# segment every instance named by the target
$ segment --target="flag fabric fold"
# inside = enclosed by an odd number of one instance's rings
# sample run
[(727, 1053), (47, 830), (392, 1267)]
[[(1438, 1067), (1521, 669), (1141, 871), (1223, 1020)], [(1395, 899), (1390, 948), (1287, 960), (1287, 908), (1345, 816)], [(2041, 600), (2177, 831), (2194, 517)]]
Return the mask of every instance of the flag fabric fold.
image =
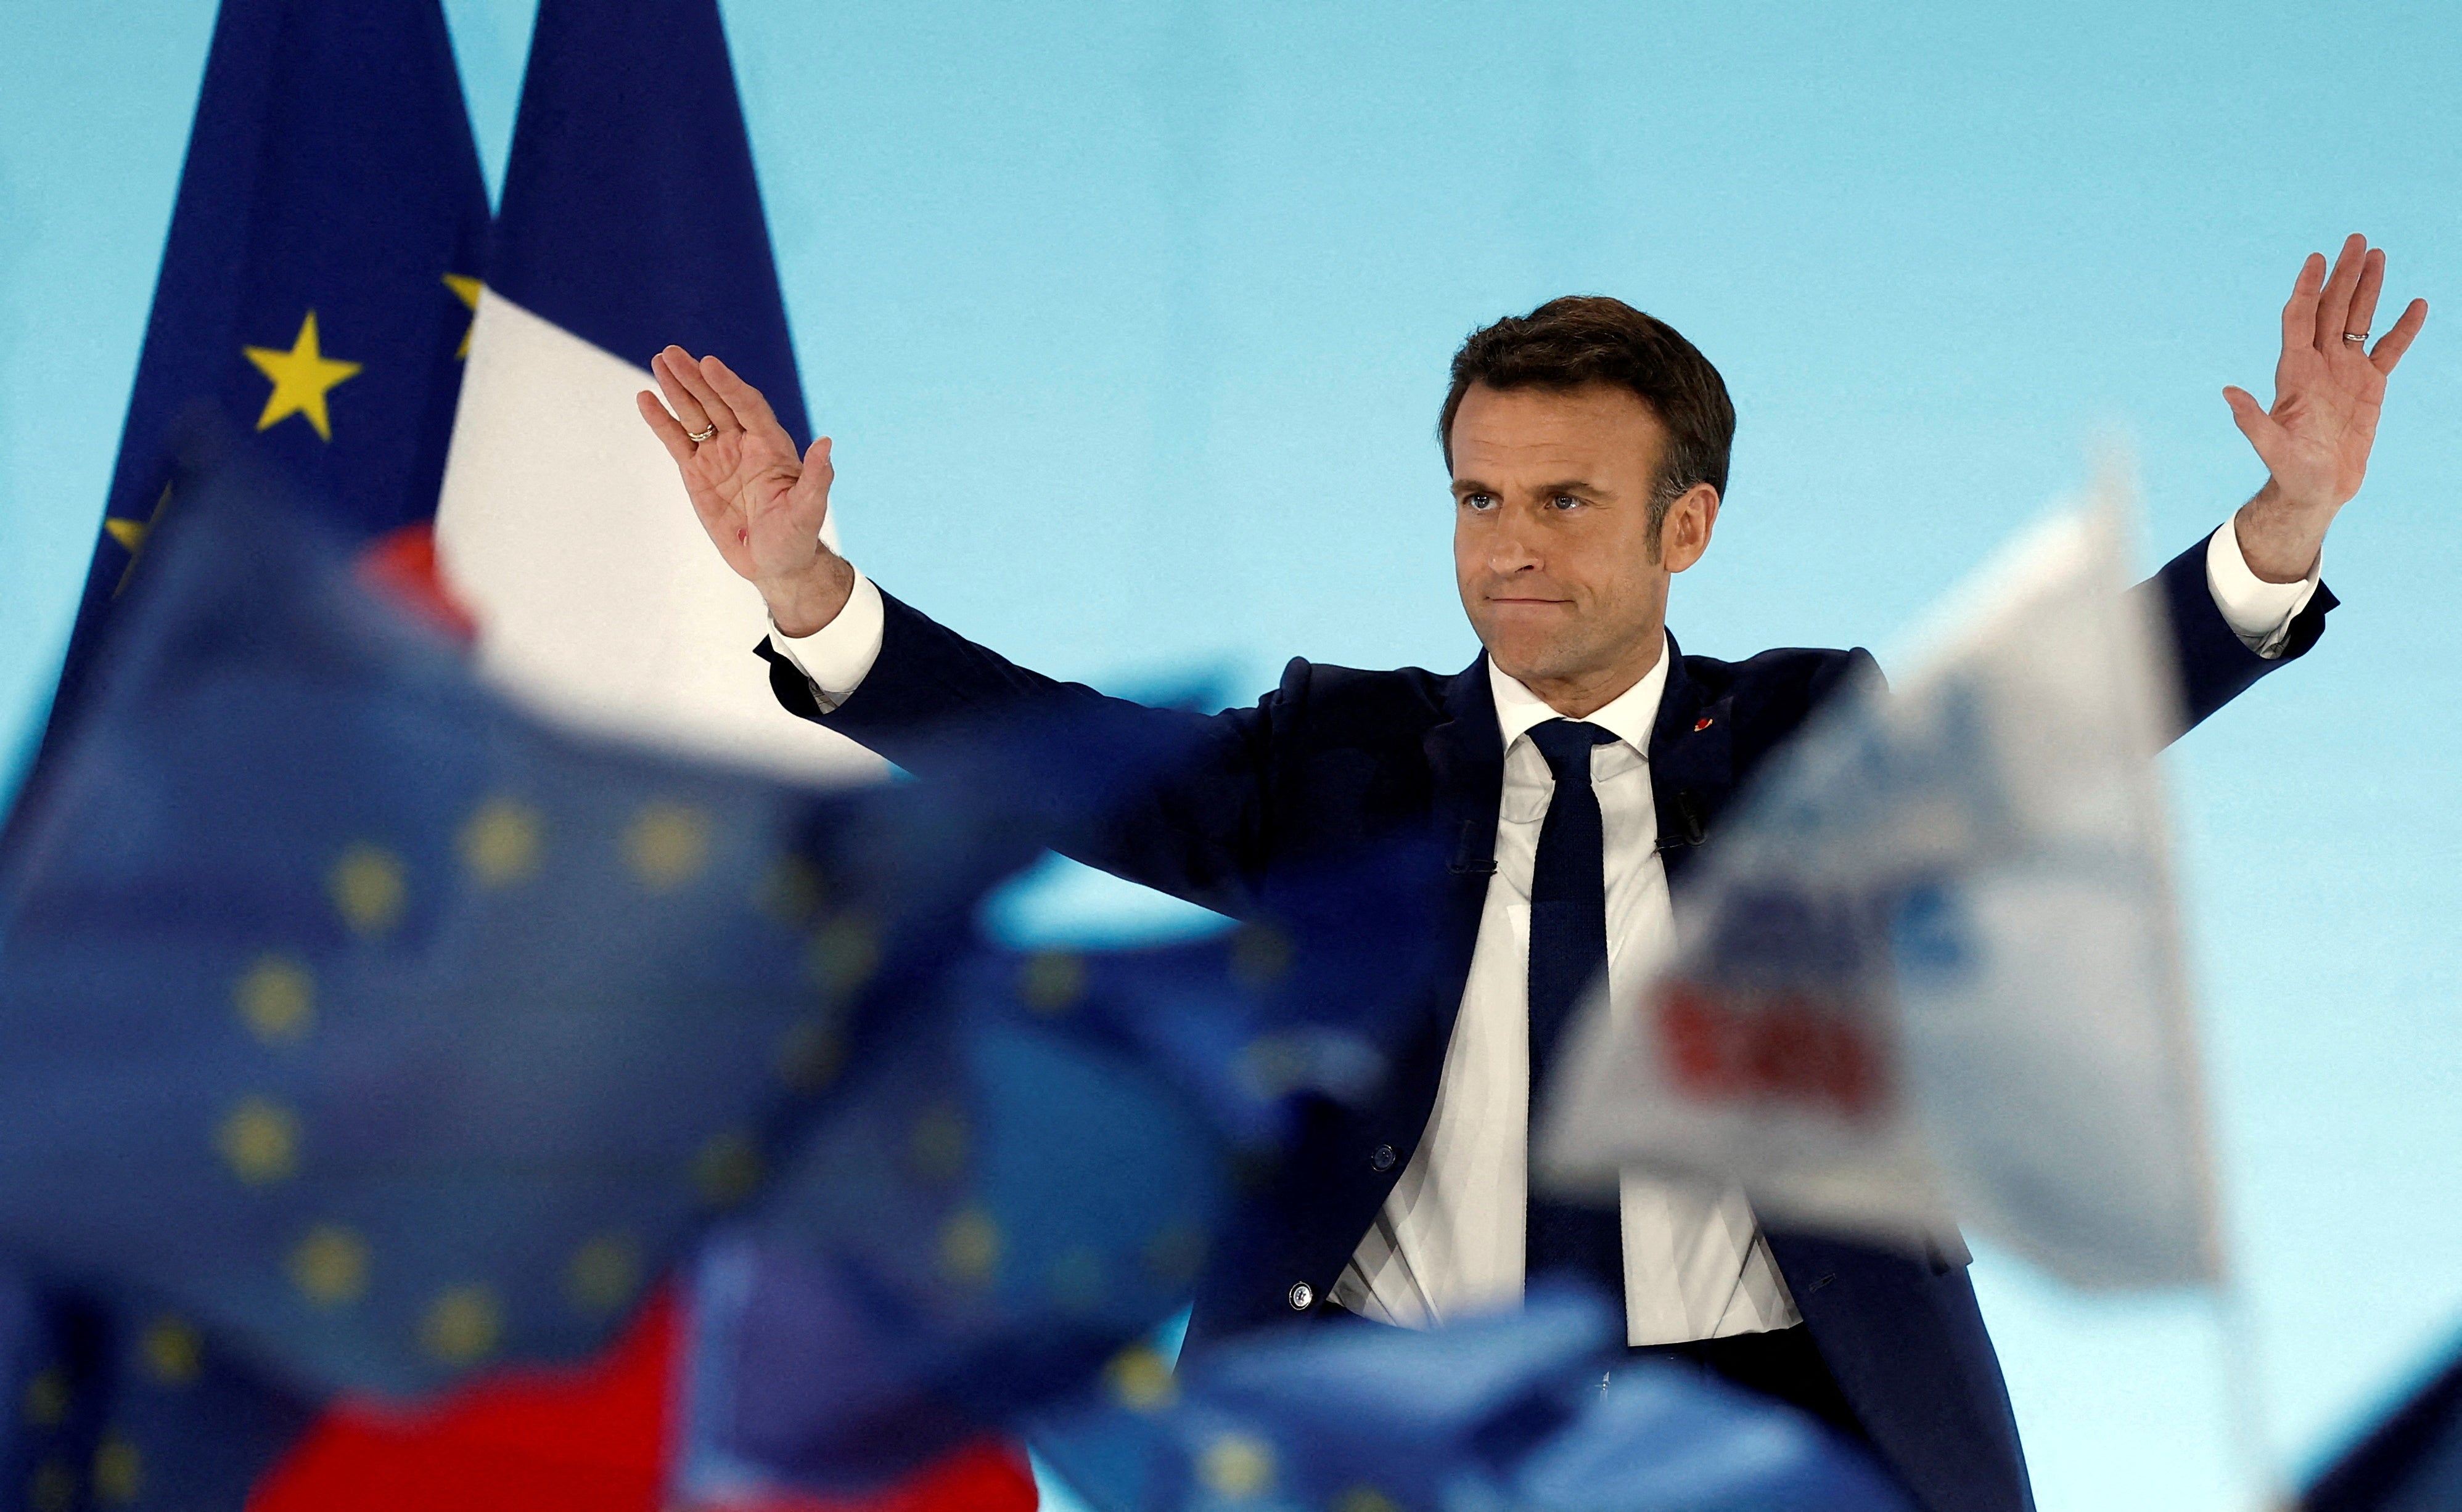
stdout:
[(177, 1310), (133, 1291), (102, 1296), (12, 1279), (0, 1298), (0, 1353), (11, 1413), (0, 1436), (0, 1488), (31, 1512), (95, 1507), (135, 1509), (240, 1508), (264, 1467), (286, 1450), (314, 1416), (313, 1399), (262, 1372)]
[(1016, 1424), (1081, 1388), (1122, 1346), (1150, 1334), (1184, 1305), (1243, 1177), (1283, 1157), (1313, 1106), (1369, 1097), (1386, 1075), (1385, 1048), (1434, 970), (1432, 854), (1409, 846), (1270, 890), (1264, 913), (1219, 939), (1115, 951), (982, 952), (906, 1003), (894, 1033), (816, 1124), (770, 1198), (697, 1267), (700, 1339), (693, 1365), (685, 1490), (703, 1499), (774, 1485), (839, 1492), (900, 1473), (973, 1436)]
[(1907, 1512), (1904, 1498), (1865, 1455), (1803, 1414), (1658, 1362), (1628, 1363), (1614, 1315), (1597, 1296), (1541, 1288), (1522, 1311), (1470, 1319), (1433, 1332), (1342, 1322), (1232, 1341), (1174, 1371), (1143, 1345), (1122, 1352), (1093, 1389), (1039, 1420), (1032, 1435), (1039, 1452), (1097, 1512), (1189, 1512), (1243, 1506), (1323, 1507), (1341, 1512), (1444, 1512), (1466, 1507), (1517, 1507), (1560, 1512), (1705, 1512), (1737, 1507), (1785, 1507), (1797, 1512)]
[(2172, 695), (2145, 599), (2125, 592), (2126, 513), (2115, 487), (2098, 507), (2048, 522), (1955, 597), (1925, 664), (1893, 693), (1875, 684), (1848, 692), (1783, 754), (1723, 829), (1679, 905), (1675, 958), (1636, 1003), (1592, 1001), (1587, 1045), (1550, 1094), (1539, 1147), (1555, 1180), (1596, 1188), (1631, 1164), (1740, 1182), (1765, 1217), (1955, 1253), (1963, 1222), (2082, 1286), (2159, 1286), (2216, 1280), (2222, 1263), (2156, 753), (2173, 725)]

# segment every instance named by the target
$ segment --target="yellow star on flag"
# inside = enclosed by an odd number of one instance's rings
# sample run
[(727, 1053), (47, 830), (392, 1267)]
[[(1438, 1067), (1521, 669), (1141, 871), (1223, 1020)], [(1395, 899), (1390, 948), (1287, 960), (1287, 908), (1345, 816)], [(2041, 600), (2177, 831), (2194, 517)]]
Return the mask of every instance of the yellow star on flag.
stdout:
[(166, 482), (151, 517), (145, 521), (107, 516), (103, 522), (105, 530), (128, 554), (129, 559), (114, 590), (115, 598), (125, 590), (149, 533), (160, 521), (171, 498), (171, 485)]
[(293, 414), (304, 415), (322, 439), (331, 441), (331, 433), (326, 401), (328, 391), (360, 372), (362, 364), (325, 358), (320, 351), (315, 312), (310, 309), (290, 351), (250, 346), (243, 349), (247, 356), (274, 385), (256, 427), (262, 432)]
[[(475, 313), (483, 286), (482, 280), (473, 277), (449, 273), (443, 275), (443, 282)], [(471, 344), (471, 329), (467, 328), (457, 351), (457, 358), (467, 358)]]

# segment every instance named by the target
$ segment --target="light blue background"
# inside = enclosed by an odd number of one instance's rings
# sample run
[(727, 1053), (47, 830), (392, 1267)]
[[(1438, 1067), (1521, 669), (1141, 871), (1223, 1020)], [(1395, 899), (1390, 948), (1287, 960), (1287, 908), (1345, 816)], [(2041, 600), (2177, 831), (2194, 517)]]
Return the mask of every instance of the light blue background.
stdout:
[[(1733, 485), (1715, 552), (1679, 585), (1673, 621), (1690, 649), (1732, 655), (1778, 643), (1879, 643), (2084, 470), (2089, 439), (2116, 428), (2136, 442), (2156, 553), (2199, 538), (2260, 479), (2216, 392), (2227, 381), (2268, 394), (2277, 310), (2301, 254), (2363, 228), (2394, 252), (2393, 292), (2450, 303), (2395, 381), (2374, 473), (2328, 544), (2328, 578), (2348, 601), (2321, 650), (2188, 739), (2172, 761), (2217, 1119), (2271, 1463), (2300, 1474), (2448, 1344), (2462, 1317), (2462, 942), (2454, 630), (2462, 460), (2462, 31), (2449, 3), (2320, 9), (2278, 3), (1888, 6), (1559, 6), (1263, 0), (1047, 7), (740, 0), (726, 8), (815, 421), (836, 437), (849, 548), (887, 586), (1035, 666), (1125, 689), (1206, 676), (1244, 697), (1289, 656), (1456, 669), (1475, 650), (1448, 581), (1448, 506), (1431, 429), (1450, 350), (1471, 326), (1565, 290), (1614, 291), (1675, 322), (1722, 367), (1741, 410)], [(0, 4), (0, 742), (39, 715), (99, 517), (211, 20), (211, 4)], [(2198, 1298), (2082, 1299), (1987, 1254), (1977, 1267), (2046, 1508), (2221, 1508), (2240, 1499), (2214, 1310)], [(502, 166), (530, 16), (527, 0), (448, 4), (489, 173)]]

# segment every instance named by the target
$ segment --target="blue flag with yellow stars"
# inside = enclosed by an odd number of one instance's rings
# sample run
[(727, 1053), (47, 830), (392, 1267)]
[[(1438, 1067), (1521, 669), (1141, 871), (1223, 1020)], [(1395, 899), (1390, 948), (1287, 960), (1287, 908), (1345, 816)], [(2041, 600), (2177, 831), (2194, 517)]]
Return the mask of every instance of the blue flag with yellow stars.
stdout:
[(439, 0), (222, 0), (113, 479), (54, 706), (54, 727), (73, 714), (102, 627), (160, 519), (178, 505), (172, 471), (182, 434), (217, 433), (248, 461), (320, 499), (328, 524), (362, 542), (428, 521), (434, 512), (488, 225), (486, 195)]
[(424, 1393), (508, 1359), (573, 1359), (603, 1346), (645, 1287), (699, 1225), (753, 1199), (885, 1011), (940, 973), (984, 889), (1038, 854), (1031, 812), (1004, 826), (911, 784), (837, 795), (579, 741), (537, 727), (475, 683), (458, 646), (361, 590), (326, 531), (206, 482), (179, 517), (113, 635), (91, 696), (0, 870), (0, 1252), (104, 1296), (152, 1296), (300, 1388)]
[(907, 1002), (894, 1039), (847, 1074), (842, 1097), (820, 1116), (758, 1213), (705, 1254), (698, 1269), (682, 1489), (689, 1500), (753, 1500), (783, 1487), (836, 1492), (872, 1486), (1080, 1391), (1125, 1344), (1148, 1335), (1185, 1303), (1242, 1181), (1285, 1154), (1315, 1101), (1357, 1102), (1382, 1084), (1394, 1024), (1414, 1009), (1435, 962), (1434, 895), (1413, 880), (1442, 875), (1420, 848), (1406, 846), (1267, 888), (1257, 915), (1222, 938), (1119, 951), (980, 949)]
[(38, 1512), (71, 1512), (89, 1507), (124, 1512), (239, 1512), (262, 1472), (308, 1425), (314, 1410), (308, 1396), (278, 1385), (210, 1339), (179, 1311), (122, 1296), (113, 1305), (12, 1280), (0, 1289), (0, 1400), (16, 1404), (14, 1418), (0, 1418), (0, 1505)]
[(1246, 1336), (1173, 1369), (1148, 1347), (1132, 1347), (1112, 1361), (1097, 1391), (1034, 1425), (1035, 1447), (1096, 1512), (1453, 1512), (1464, 1508), (1514, 1508), (1536, 1512), (1726, 1512), (1738, 1508), (1785, 1508), (1792, 1512), (1913, 1512), (1879, 1467), (1811, 1416), (1674, 1365), (1624, 1361), (1619, 1317), (1595, 1294), (1539, 1288), (1522, 1311), (1463, 1320), (1429, 1332), (1351, 1320)]

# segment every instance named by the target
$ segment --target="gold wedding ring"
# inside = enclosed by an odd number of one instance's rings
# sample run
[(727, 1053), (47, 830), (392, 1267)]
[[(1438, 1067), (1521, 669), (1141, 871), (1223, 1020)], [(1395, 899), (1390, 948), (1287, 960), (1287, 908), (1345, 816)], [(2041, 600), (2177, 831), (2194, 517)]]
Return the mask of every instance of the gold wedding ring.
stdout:
[(696, 443), (705, 442), (712, 438), (717, 433), (717, 427), (713, 421), (707, 427), (701, 431), (687, 433), (688, 439)]
[(2343, 335), (2343, 339), (2346, 342), (2364, 345), (2367, 341), (2369, 332), (2364, 331), (2355, 333), (2346, 331)]

